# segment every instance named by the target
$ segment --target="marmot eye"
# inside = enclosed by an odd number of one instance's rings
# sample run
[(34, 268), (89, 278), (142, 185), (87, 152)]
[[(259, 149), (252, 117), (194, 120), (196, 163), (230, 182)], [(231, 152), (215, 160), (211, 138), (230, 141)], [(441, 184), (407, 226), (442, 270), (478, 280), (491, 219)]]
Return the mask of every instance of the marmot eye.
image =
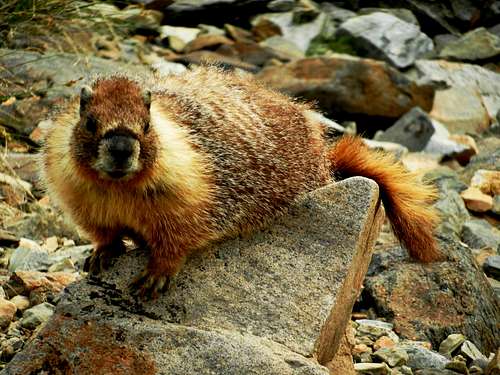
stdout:
[(150, 127), (150, 123), (151, 122), (147, 121), (144, 126), (144, 130), (145, 134), (149, 129)]
[(88, 117), (86, 121), (86, 122), (85, 126), (88, 131), (92, 133), (95, 133), (97, 129), (97, 124), (96, 120), (92, 117)]

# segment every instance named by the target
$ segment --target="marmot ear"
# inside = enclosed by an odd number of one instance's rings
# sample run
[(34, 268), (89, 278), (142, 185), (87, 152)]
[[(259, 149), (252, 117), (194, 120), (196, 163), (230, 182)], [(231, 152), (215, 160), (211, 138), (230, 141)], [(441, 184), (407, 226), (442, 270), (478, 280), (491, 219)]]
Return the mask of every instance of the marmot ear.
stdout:
[(144, 103), (148, 109), (148, 110), (150, 109), (151, 101), (151, 91), (149, 90), (144, 90), (142, 95)]
[(93, 92), (91, 88), (88, 86), (83, 86), (80, 93), (80, 115), (84, 112), (92, 97)]

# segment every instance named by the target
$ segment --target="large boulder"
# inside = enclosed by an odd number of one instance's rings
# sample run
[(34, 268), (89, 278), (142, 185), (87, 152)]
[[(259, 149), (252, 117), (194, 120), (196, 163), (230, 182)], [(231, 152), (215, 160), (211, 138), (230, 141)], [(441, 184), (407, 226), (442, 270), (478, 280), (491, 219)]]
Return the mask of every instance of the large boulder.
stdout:
[(361, 114), (397, 118), (416, 106), (420, 106), (424, 111), (430, 111), (433, 102), (434, 88), (427, 84), (420, 85), (407, 78), (400, 72), (384, 63), (369, 59), (362, 59), (346, 55), (334, 54), (328, 57), (310, 58), (302, 59), (278, 66), (271, 66), (264, 69), (257, 75), (257, 79), (274, 88), (294, 96), (313, 100), (326, 112)]
[(476, 65), (449, 62), (442, 60), (420, 60), (415, 63), (414, 68), (407, 72), (407, 76), (421, 85), (426, 84), (431, 84), (441, 89), (436, 91), (431, 116), (447, 126), (448, 130), (453, 133), (471, 133), (484, 131), (493, 123), (497, 122), (497, 117), (500, 110), (500, 74)]
[(64, 293), (53, 317), (25, 350), (17, 355), (5, 370), (4, 374), (31, 374), (42, 370), (84, 374), (107, 373), (140, 374), (329, 374), (324, 366), (333, 359), (349, 322), (352, 307), (360, 289), (383, 216), (380, 206), (377, 185), (371, 180), (358, 177), (316, 190), (302, 199), (271, 227), (244, 238), (233, 239), (191, 256), (167, 293), (155, 301), (140, 302), (129, 294), (129, 282), (147, 262), (146, 252), (138, 250), (129, 252), (117, 259), (111, 269), (97, 278), (88, 278), (70, 285)]
[[(459, 242), (442, 237), (441, 248), (446, 257), (446, 261), (428, 264), (421, 264), (409, 259), (400, 247), (396, 247), (386, 252), (375, 253), (365, 283), (365, 290), (380, 315), (392, 317), (395, 331), (403, 338), (430, 341), (435, 349), (450, 333), (461, 333), (471, 341), (484, 353), (494, 351), (500, 344), (500, 328), (497, 323), (500, 319), (500, 303), (484, 274), (475, 261), (470, 249)], [(411, 291), (411, 297), (407, 294)]]
[(414, 63), (418, 59), (423, 57), (432, 51), (434, 47), (433, 42), (430, 38), (420, 31), (419, 26), (412, 23), (406, 22), (391, 14), (380, 12), (376, 12), (371, 14), (356, 17), (349, 19), (341, 24), (335, 35), (339, 38), (346, 37), (357, 53), (361, 56), (383, 60), (399, 68), (406, 68)]

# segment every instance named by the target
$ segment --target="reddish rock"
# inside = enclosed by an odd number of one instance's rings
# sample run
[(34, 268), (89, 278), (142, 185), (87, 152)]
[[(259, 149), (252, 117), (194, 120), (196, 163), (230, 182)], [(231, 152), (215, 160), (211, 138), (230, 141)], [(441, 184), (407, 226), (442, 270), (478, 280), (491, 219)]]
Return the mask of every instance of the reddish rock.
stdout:
[(375, 350), (378, 350), (382, 348), (391, 348), (395, 346), (396, 345), (395, 343), (390, 337), (386, 336), (383, 336), (378, 339), (375, 342), (373, 346), (374, 351)]
[(398, 118), (415, 106), (419, 106), (425, 111), (429, 111), (433, 105), (434, 89), (429, 85), (418, 85), (393, 68), (382, 62), (343, 55), (334, 55), (327, 57), (301, 59), (279, 66), (266, 67), (256, 77), (271, 87), (292, 95), (316, 101), (320, 107), (329, 111), (353, 113)]
[(481, 352), (488, 353), (500, 346), (500, 327), (497, 323), (500, 319), (500, 303), (482, 271), (477, 265), (469, 248), (458, 242), (449, 240), (439, 242), (446, 261), (427, 264), (422, 264), (411, 260), (399, 246), (384, 252), (375, 253), (366, 279), (364, 292), (373, 302), (378, 314), (393, 317), (394, 330), (404, 339), (430, 341), (435, 349), (451, 333), (461, 333), (477, 346)]
[(477, 188), (474, 187), (470, 187), (464, 191), (460, 194), (463, 200), (468, 209), (475, 212), (485, 212), (491, 210), (493, 206), (493, 199), (490, 195), (485, 194)]
[(187, 44), (183, 51), (187, 53), (203, 49), (214, 49), (221, 45), (230, 45), (234, 43), (233, 41), (222, 35), (207, 34), (203, 34), (198, 36)]
[(49, 296), (54, 296), (61, 292), (62, 289), (79, 278), (77, 274), (72, 273), (58, 272), (48, 273), (33, 271), (17, 271), (11, 275), (6, 292), (12, 297), (17, 294), (29, 296), (31, 302), (34, 304), (45, 302)]
[(0, 298), (0, 329), (4, 329), (9, 326), (10, 323), (13, 319), (17, 310), (17, 308), (15, 304), (3, 298)]

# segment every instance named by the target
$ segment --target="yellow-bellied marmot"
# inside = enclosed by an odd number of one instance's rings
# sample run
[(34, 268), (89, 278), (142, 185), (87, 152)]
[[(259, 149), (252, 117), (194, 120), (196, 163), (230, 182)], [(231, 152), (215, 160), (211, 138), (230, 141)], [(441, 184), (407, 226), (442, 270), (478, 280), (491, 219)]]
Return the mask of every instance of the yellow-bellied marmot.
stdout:
[(358, 137), (343, 137), (331, 150), (325, 145), (320, 125), (307, 114), (309, 107), (263, 87), (252, 80), (211, 68), (201, 67), (177, 76), (154, 77), (154, 85), (118, 75), (96, 80), (54, 117), (54, 123), (47, 131), (42, 156), (43, 176), (51, 196), (94, 241), (96, 248), (90, 262), (90, 272), (96, 272), (107, 265), (111, 256), (124, 249), (122, 238), (127, 235), (150, 248), (149, 265), (134, 284), (141, 295), (155, 295), (167, 286), (170, 279), (179, 269), (187, 252), (205, 245), (212, 240), (257, 228), (288, 206), (297, 196), (327, 184), (333, 172), (344, 177), (359, 175), (371, 178), (379, 184), (384, 205), (397, 237), (415, 258), (426, 262), (437, 259), (439, 255), (433, 235), (438, 216), (429, 205), (434, 196), (433, 188), (420, 183), (390, 156), (367, 149)]

